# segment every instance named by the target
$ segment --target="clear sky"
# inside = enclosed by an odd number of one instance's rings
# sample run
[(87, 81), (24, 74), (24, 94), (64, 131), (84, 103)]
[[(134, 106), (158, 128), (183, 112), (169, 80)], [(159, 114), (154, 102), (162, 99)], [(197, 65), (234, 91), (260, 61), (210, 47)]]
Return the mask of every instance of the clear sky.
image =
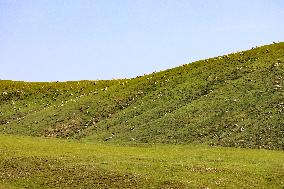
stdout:
[(228, 53), (278, 41), (284, 41), (284, 0), (278, 0), (0, 0), (0, 79), (23, 80), (27, 81), (86, 80), (106, 79), (132, 77), (170, 68), (197, 60)]

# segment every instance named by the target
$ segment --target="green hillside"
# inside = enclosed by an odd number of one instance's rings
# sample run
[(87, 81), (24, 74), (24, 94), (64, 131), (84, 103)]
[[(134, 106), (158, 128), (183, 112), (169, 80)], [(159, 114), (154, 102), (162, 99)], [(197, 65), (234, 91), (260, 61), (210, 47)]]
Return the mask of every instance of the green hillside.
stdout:
[(143, 143), (165, 143), (178, 144), (201, 143), (212, 145), (253, 148), (284, 149), (284, 50), (284, 43), (278, 43), (249, 50), (190, 63), (176, 68), (131, 79), (112, 80), (108, 81), (48, 82), (39, 83), (0, 80), (0, 133), (5, 134), (67, 138), (88, 141), (102, 141), (106, 143), (134, 144)]

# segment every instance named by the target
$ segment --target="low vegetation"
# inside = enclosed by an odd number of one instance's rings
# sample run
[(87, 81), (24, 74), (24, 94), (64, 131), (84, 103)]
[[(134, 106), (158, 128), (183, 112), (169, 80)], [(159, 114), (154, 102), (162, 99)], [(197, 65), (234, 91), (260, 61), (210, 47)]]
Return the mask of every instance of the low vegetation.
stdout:
[(284, 96), (283, 89), (284, 67), (284, 43), (279, 43), (250, 50), (217, 57), (188, 64), (172, 69), (132, 79), (127, 79), (104, 81), (90, 81), (37, 83), (6, 81), (0, 81), (0, 132), (7, 134), (69, 138), (93, 141), (100, 141), (130, 143), (167, 143), (176, 144), (203, 143), (211, 145), (274, 149), (283, 149), (284, 139)]
[(280, 151), (232, 148), (216, 147), (210, 147), (202, 145), (148, 145), (124, 146), (111, 144), (97, 143), (84, 143), (55, 139), (43, 139), (27, 137), (20, 137), (0, 135), (0, 186), (15, 188), (262, 188), (280, 188), (284, 186), (284, 163), (283, 165), (284, 153)]
[(284, 188), (284, 90), (284, 42), (261, 47), (186, 64), (179, 67), (130, 79), (60, 82), (27, 82), (0, 80), (0, 188), (203, 188)]

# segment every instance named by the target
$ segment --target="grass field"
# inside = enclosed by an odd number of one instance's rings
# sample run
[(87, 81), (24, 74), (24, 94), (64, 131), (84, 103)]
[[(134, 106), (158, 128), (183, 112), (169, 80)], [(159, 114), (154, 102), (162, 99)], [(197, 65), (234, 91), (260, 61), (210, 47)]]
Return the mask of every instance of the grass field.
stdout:
[(284, 188), (284, 43), (282, 42), (195, 62), (159, 72), (134, 78), (103, 81), (41, 82), (27, 82), (0, 80), (0, 188), (147, 188), (196, 188), (200, 189), (223, 188)]
[(201, 145), (147, 145), (125, 146), (112, 144), (77, 142), (79, 141), (68, 141), (60, 139), (51, 139), (16, 136), (0, 135), (0, 186), (3, 188), (284, 188), (284, 151), (278, 151), (235, 148), (219, 147), (212, 147)]

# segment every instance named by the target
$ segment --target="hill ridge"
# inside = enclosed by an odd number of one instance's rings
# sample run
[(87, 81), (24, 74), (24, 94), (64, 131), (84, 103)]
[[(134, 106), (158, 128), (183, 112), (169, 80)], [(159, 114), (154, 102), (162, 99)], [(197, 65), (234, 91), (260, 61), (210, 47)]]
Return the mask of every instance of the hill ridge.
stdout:
[(283, 149), (284, 145), (284, 94), (283, 89), (284, 67), (284, 42), (255, 48), (247, 51), (239, 52), (198, 61), (163, 71), (129, 79), (62, 82), (20, 82), (0, 80), (0, 132), (8, 134), (70, 138), (83, 140), (125, 143), (204, 143), (212, 145), (231, 146), (254, 148)]

